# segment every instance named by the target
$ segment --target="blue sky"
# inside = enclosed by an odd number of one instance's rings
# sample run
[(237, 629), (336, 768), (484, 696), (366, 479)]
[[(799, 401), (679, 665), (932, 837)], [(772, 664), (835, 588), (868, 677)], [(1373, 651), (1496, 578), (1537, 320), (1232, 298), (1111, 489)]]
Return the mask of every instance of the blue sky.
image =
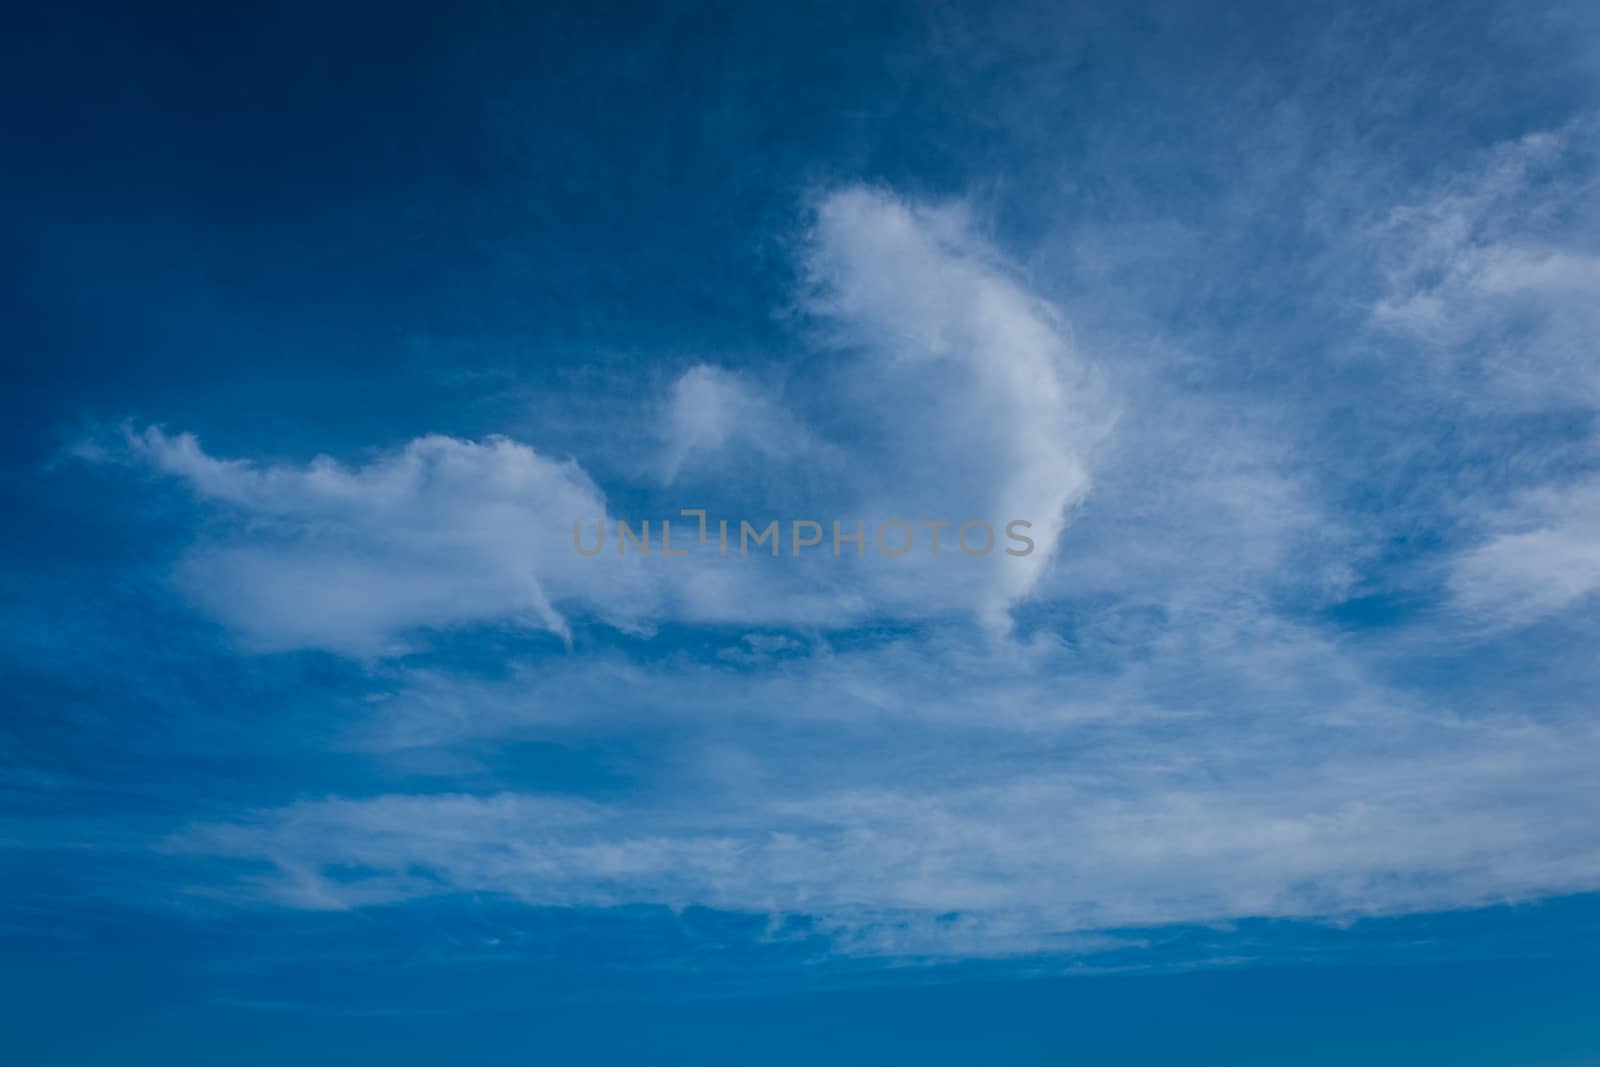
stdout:
[[(339, 4), (317, 14), (193, 5), (28, 10), (6, 46), (6, 300), (0, 528), (0, 928), (6, 1028), (27, 1062), (921, 1062), (1599, 1063), (1600, 860), (1596, 640), (1600, 633), (1600, 158), (1600, 25), (1590, 5), (958, 4), (528, 8)], [(717, 553), (716, 521), (782, 522), (781, 555)], [(653, 525), (653, 554), (615, 552), (615, 522)], [(961, 552), (958, 528), (982, 520), (997, 534), (993, 551)], [(575, 551), (573, 523), (613, 531), (600, 556)], [(832, 551), (832, 523), (868, 531), (861, 555)], [(914, 540), (892, 558), (873, 535), (898, 521)], [(1006, 555), (1010, 521), (1025, 520), (1032, 551)], [(822, 545), (793, 547), (793, 520), (816, 522)]]

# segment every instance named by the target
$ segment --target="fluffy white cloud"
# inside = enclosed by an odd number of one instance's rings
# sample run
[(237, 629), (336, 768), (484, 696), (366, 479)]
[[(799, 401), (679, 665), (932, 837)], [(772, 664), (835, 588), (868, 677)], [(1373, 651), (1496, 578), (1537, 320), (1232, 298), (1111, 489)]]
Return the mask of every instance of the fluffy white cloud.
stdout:
[(863, 436), (876, 443), (876, 453), (856, 458), (864, 505), (881, 518), (1007, 521), (1027, 519), (1038, 550), (1026, 558), (993, 557), (985, 565), (956, 572), (925, 559), (884, 580), (897, 596), (913, 597), (924, 584), (972, 605), (993, 628), (1005, 630), (1010, 606), (1033, 589), (1050, 561), (1071, 511), (1090, 491), (1090, 454), (1115, 421), (1103, 375), (1075, 350), (1061, 315), (1027, 289), (1016, 272), (974, 232), (959, 208), (914, 206), (881, 191), (856, 187), (836, 192), (820, 202), (807, 266), (812, 290), (811, 307), (837, 325), (837, 339), (863, 353), (838, 382), (835, 399), (864, 420)]
[(606, 514), (604, 497), (575, 462), (556, 462), (504, 437), (477, 443), (438, 435), (416, 439), (400, 450), (360, 466), (346, 466), (322, 456), (301, 467), (214, 459), (188, 434), (171, 436), (152, 428), (126, 435), (126, 446), (155, 469), (183, 480), (198, 496), (223, 507), (231, 522), (196, 546), (181, 563), (177, 580), (197, 603), (261, 650), (316, 647), (365, 656), (399, 650), (411, 633), (423, 628), (503, 621), (568, 635), (568, 622), (557, 602), (577, 603), (624, 626), (649, 609), (649, 588), (629, 559), (580, 573), (572, 543), (573, 521), (591, 522)]
[[(695, 523), (676, 514), (607, 516), (604, 496), (575, 461), (557, 462), (505, 437), (473, 442), (434, 434), (360, 466), (321, 457), (304, 466), (215, 459), (189, 434), (127, 433), (126, 448), (157, 470), (179, 478), (237, 520), (186, 556), (178, 578), (197, 603), (260, 649), (318, 647), (370, 657), (401, 648), (420, 630), (480, 623), (528, 625), (568, 637), (573, 613), (632, 628), (663, 619), (843, 627), (871, 618), (924, 619), (975, 614), (995, 632), (1008, 630), (1012, 605), (1035, 588), (1072, 510), (1089, 490), (1089, 453), (1110, 422), (1097, 373), (1075, 354), (1062, 324), (950, 210), (918, 209), (879, 192), (849, 188), (822, 201), (806, 261), (811, 307), (850, 349), (847, 364), (824, 396), (842, 440), (827, 445), (799, 418), (744, 376), (706, 366), (691, 367), (671, 387), (657, 436), (644, 431), (638, 447), (660, 447), (660, 476), (669, 483), (715, 478), (726, 496), (754, 488), (753, 503), (727, 516), (736, 540), (742, 520), (780, 523), (784, 560), (727, 559), (691, 542)], [(582, 558), (573, 548), (572, 525), (582, 521), (587, 545), (605, 520), (609, 546), (618, 543), (613, 518), (652, 523), (659, 552), (662, 519), (676, 519), (677, 548), (691, 548), (692, 559)], [(890, 519), (907, 523), (917, 547), (899, 560), (879, 554), (872, 533)], [(768, 514), (772, 483), (803, 482), (792, 473), (806, 467), (823, 475), (811, 492), (795, 492), (791, 511)], [(832, 556), (833, 521), (847, 534), (866, 522), (866, 557)], [(816, 521), (824, 541), (804, 558), (792, 558), (793, 520)], [(1031, 555), (1008, 556), (1005, 529), (1013, 519), (1030, 523)], [(960, 553), (957, 539), (970, 519), (969, 543), (983, 558)], [(941, 557), (933, 554), (934, 522), (940, 522)]]

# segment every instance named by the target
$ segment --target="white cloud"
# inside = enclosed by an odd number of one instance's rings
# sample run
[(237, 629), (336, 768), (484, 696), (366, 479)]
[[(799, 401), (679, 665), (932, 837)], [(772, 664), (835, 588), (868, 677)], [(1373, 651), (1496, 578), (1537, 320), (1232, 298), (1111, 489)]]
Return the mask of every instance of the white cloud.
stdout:
[(1582, 119), (1558, 130), (1534, 133), (1496, 146), (1477, 167), (1449, 177), (1426, 195), (1393, 209), (1372, 234), (1385, 274), (1384, 292), (1371, 308), (1374, 323), (1417, 339), (1445, 376), (1435, 384), (1449, 388), (1457, 400), (1481, 409), (1518, 410), (1600, 405), (1600, 362), (1594, 358), (1592, 338), (1600, 324), (1600, 257), (1593, 252), (1600, 235), (1600, 218), (1594, 217), (1595, 174), (1577, 160), (1596, 129), (1593, 119)]
[(998, 558), (957, 578), (927, 562), (889, 580), (896, 595), (910, 597), (924, 584), (972, 604), (990, 626), (1005, 630), (1011, 605), (1031, 591), (1048, 565), (1071, 511), (1089, 493), (1091, 454), (1115, 420), (1103, 375), (1076, 351), (1060, 314), (1027, 290), (1015, 273), (973, 230), (959, 208), (916, 206), (877, 190), (857, 187), (835, 192), (819, 204), (808, 267), (813, 309), (833, 320), (839, 340), (864, 354), (838, 381), (841, 401), (867, 423), (862, 429), (879, 453), (856, 459), (864, 506), (882, 518), (1029, 521), (1038, 551), (1023, 559)]
[(725, 451), (745, 453), (774, 462), (794, 457), (814, 446), (806, 431), (787, 411), (747, 379), (737, 373), (702, 364), (689, 368), (673, 383), (660, 430), (662, 479), (669, 484), (676, 480), (686, 467), (725, 458)]
[(622, 625), (649, 609), (650, 591), (627, 559), (579, 576), (571, 539), (574, 520), (592, 522), (606, 514), (604, 498), (575, 462), (555, 462), (505, 437), (478, 443), (437, 435), (422, 438), (362, 466), (347, 466), (322, 456), (303, 466), (214, 459), (188, 434), (171, 436), (152, 428), (127, 435), (126, 446), (155, 469), (183, 480), (198, 496), (221, 506), (234, 521), (196, 546), (181, 563), (177, 579), (197, 603), (261, 650), (316, 647), (365, 656), (399, 650), (416, 629), (501, 621), (567, 635), (570, 626), (558, 603), (577, 603)]
[[(1560, 411), (1600, 411), (1600, 362), (1594, 344), (1600, 325), (1600, 222), (1594, 211), (1597, 174), (1583, 155), (1595, 134), (1595, 119), (1586, 117), (1555, 131), (1534, 133), (1494, 147), (1476, 168), (1453, 176), (1425, 196), (1392, 212), (1379, 233), (1388, 266), (1386, 295), (1373, 308), (1374, 320), (1419, 341), (1435, 396), (1468, 412), (1499, 416)], [(1502, 445), (1495, 462), (1523, 475), (1502, 494), (1451, 501), (1472, 540), (1447, 562), (1447, 590), (1453, 607), (1492, 629), (1536, 622), (1579, 604), (1600, 586), (1600, 494), (1591, 475), (1547, 474)]]
[(459, 892), (500, 894), (542, 905), (591, 906), (643, 901), (815, 917), (851, 952), (978, 954), (1056, 950), (1071, 936), (1110, 928), (1217, 921), (1246, 916), (1329, 919), (1454, 908), (1600, 888), (1600, 837), (1587, 813), (1600, 799), (1592, 770), (1600, 735), (1583, 716), (1537, 724), (1515, 715), (1425, 713), (1368, 682), (1329, 684), (1333, 646), (1304, 640), (1278, 648), (1278, 660), (1211, 664), (1209, 673), (1227, 675), (1225, 700), (1210, 698), (1207, 679), (1167, 686), (1166, 673), (1204, 670), (1183, 651), (1157, 651), (1171, 663), (1106, 679), (1082, 673), (1063, 685), (1061, 649), (1029, 656), (919, 645), (803, 660), (787, 671), (754, 676), (703, 669), (648, 672), (649, 688), (597, 665), (501, 691), (486, 723), (457, 707), (456, 724), (506, 738), (520, 731), (598, 739), (648, 719), (672, 776), (642, 783), (602, 805), (517, 792), (316, 800), (194, 825), (168, 843), (171, 850), (245, 860), (241, 894), (287, 907), (348, 907)]
[(1495, 626), (1532, 623), (1580, 603), (1600, 589), (1600, 482), (1586, 481), (1574, 485), (1547, 488), (1524, 494), (1513, 505), (1489, 518), (1490, 537), (1457, 555), (1452, 564), (1450, 587), (1456, 607)]
[[(1089, 490), (1089, 454), (1111, 423), (1098, 374), (1073, 349), (1062, 324), (949, 209), (918, 209), (882, 193), (849, 188), (822, 201), (807, 259), (812, 309), (834, 325), (854, 357), (824, 401), (836, 407), (843, 444), (826, 445), (798, 418), (745, 376), (701, 365), (673, 383), (657, 434), (644, 429), (641, 444), (661, 447), (660, 476), (668, 483), (715, 478), (728, 495), (752, 488), (755, 503), (727, 517), (737, 537), (740, 519), (765, 522), (818, 521), (828, 540), (806, 559), (726, 559), (689, 543), (693, 520), (677, 520), (678, 546), (692, 549), (693, 559), (579, 558), (572, 545), (572, 522), (609, 520), (603, 495), (576, 461), (557, 462), (503, 436), (477, 443), (433, 434), (360, 466), (321, 457), (304, 466), (215, 459), (189, 434), (127, 433), (125, 446), (154, 469), (179, 478), (238, 521), (188, 554), (178, 578), (196, 602), (260, 649), (319, 647), (368, 657), (402, 649), (419, 630), (485, 623), (525, 625), (568, 636), (572, 612), (631, 628), (662, 619), (841, 628), (869, 618), (926, 619), (975, 614), (996, 633), (1009, 629), (1011, 606), (1035, 589), (1069, 516)], [(845, 532), (895, 519), (909, 524), (919, 546), (906, 558), (832, 556), (833, 521)], [(795, 494), (789, 513), (761, 514), (773, 484), (802, 486), (795, 472), (809, 466), (821, 484)], [(986, 558), (967, 558), (956, 546), (962, 523), (987, 522), (993, 538)], [(1005, 528), (1013, 519), (1031, 523), (1032, 555), (1008, 556)], [(675, 508), (660, 516), (622, 515), (637, 526), (678, 518)], [(925, 521), (946, 521), (938, 559)], [(984, 529), (974, 525), (968, 536), (981, 549)], [(101, 450), (79, 450), (84, 459), (107, 459)]]

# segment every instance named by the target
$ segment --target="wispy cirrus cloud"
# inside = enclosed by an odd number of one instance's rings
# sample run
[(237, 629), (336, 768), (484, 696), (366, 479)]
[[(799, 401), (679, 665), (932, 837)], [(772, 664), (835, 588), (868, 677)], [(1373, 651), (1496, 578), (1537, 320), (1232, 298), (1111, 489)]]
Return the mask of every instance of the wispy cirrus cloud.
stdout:
[(730, 455), (746, 456), (758, 463), (780, 463), (814, 458), (807, 455), (822, 447), (789, 411), (757, 385), (738, 373), (699, 363), (683, 372), (672, 384), (659, 424), (661, 479), (670, 486), (688, 467), (709, 464), (720, 468)]
[(467, 751), (493, 740), (622, 736), (648, 720), (664, 767), (604, 800), (518, 790), (312, 800), (194, 824), (167, 841), (168, 850), (241, 861), (237, 891), (261, 905), (338, 909), (457, 893), (490, 893), (545, 906), (605, 906), (641, 901), (815, 918), (849, 951), (959, 955), (1052, 951), (1086, 931), (1255, 917), (1346, 919), (1524, 900), (1600, 887), (1600, 843), (1586, 817), (1600, 737), (1584, 719), (1536, 722), (1518, 714), (1445, 714), (1360, 676), (1330, 643), (1282, 635), (1274, 653), (1210, 666), (1211, 679), (1192, 678), (1200, 662), (1169, 648), (1155, 662), (1108, 679), (1074, 671), (1064, 650), (1039, 649), (1022, 660), (955, 644), (905, 643), (870, 652), (802, 657), (777, 674), (699, 668), (649, 669), (588, 662), (486, 689), (431, 679), (459, 698), (446, 721), (421, 706), (385, 708), (370, 723), (379, 748), (393, 755), (395, 743)]
[(1534, 622), (1585, 603), (1600, 589), (1600, 482), (1591, 479), (1524, 493), (1506, 509), (1486, 518), (1489, 537), (1463, 551), (1453, 562), (1449, 580), (1456, 607), (1493, 626), (1512, 626)]
[[(1593, 341), (1600, 326), (1600, 220), (1594, 210), (1597, 177), (1591, 150), (1596, 120), (1588, 114), (1561, 127), (1506, 141), (1485, 152), (1474, 169), (1449, 177), (1428, 195), (1392, 210), (1382, 229), (1389, 291), (1372, 309), (1376, 324), (1412, 337), (1434, 392), (1467, 415), (1502, 419), (1568, 413), (1590, 421), (1600, 412), (1600, 360)], [(1519, 474), (1495, 497), (1470, 496), (1457, 504), (1468, 540), (1447, 564), (1447, 587), (1454, 607), (1469, 618), (1494, 628), (1527, 624), (1577, 607), (1600, 585), (1600, 513), (1597, 509), (1593, 429), (1589, 441), (1559, 466), (1502, 453), (1499, 461)]]
[(1450, 175), (1422, 197), (1393, 207), (1371, 235), (1385, 276), (1385, 290), (1370, 310), (1375, 324), (1410, 335), (1437, 367), (1433, 385), (1476, 409), (1525, 410), (1600, 403), (1600, 374), (1589, 343), (1600, 317), (1600, 256), (1594, 251), (1600, 223), (1593, 210), (1597, 179), (1589, 154), (1597, 121), (1587, 116), (1553, 130), (1535, 132), (1495, 145), (1467, 170)]

